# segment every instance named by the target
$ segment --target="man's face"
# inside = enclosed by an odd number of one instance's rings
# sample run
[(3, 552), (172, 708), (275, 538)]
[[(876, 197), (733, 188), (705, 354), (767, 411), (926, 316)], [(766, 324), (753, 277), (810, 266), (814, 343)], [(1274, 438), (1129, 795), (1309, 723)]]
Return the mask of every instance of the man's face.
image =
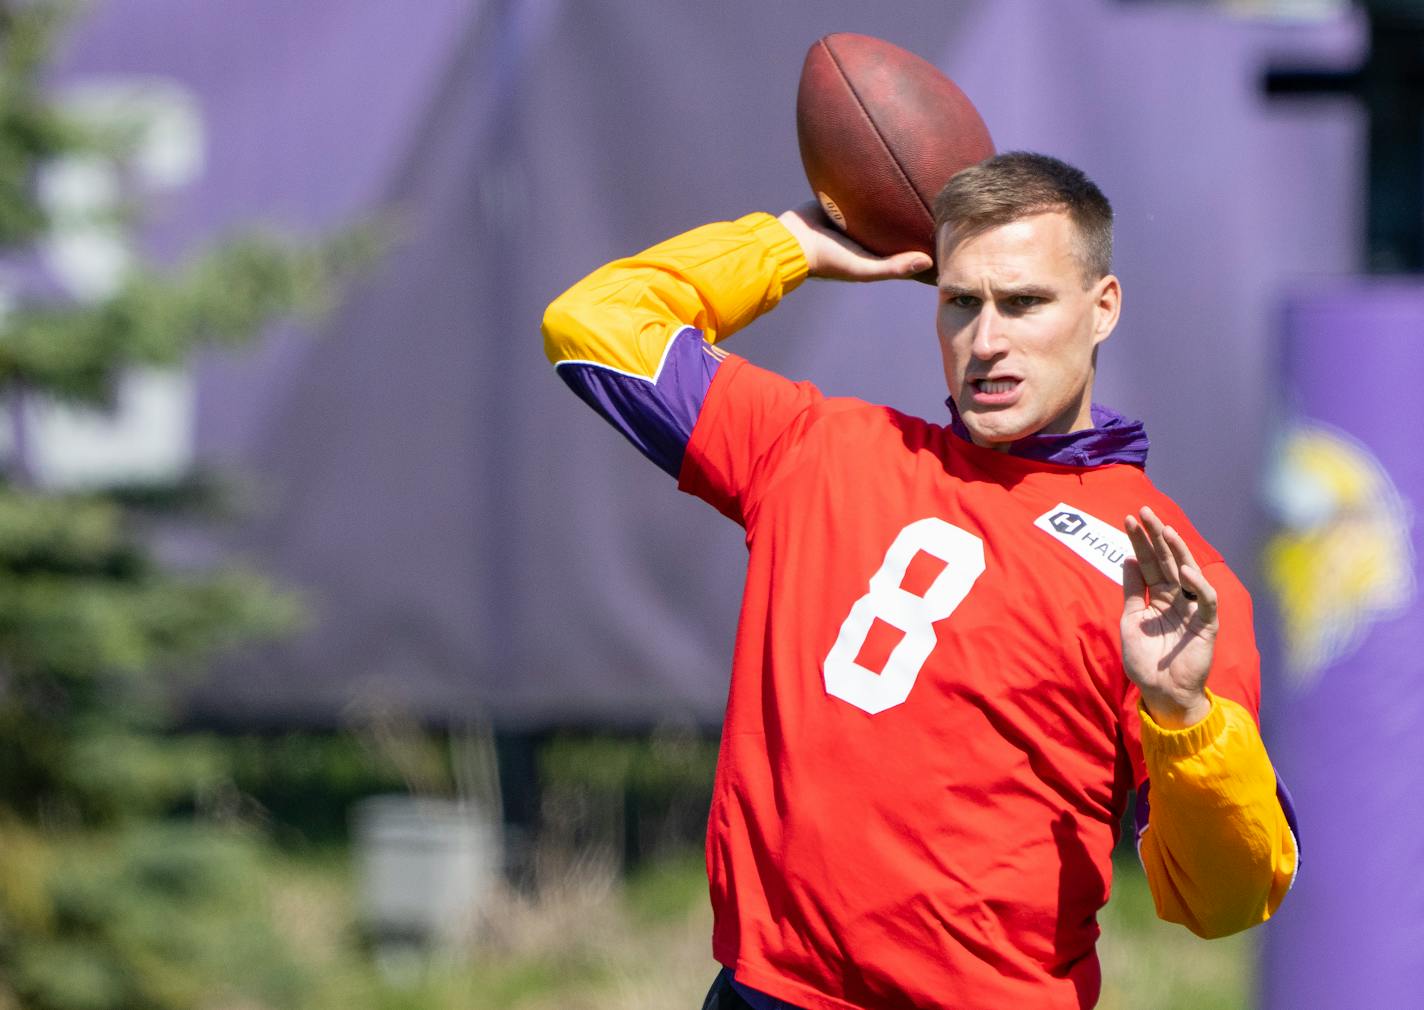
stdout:
[(1045, 211), (956, 242), (946, 227), (939, 233), (939, 299), (937, 326), (948, 390), (975, 444), (1007, 451), (1011, 442), (1035, 433), (1064, 433), (1092, 426), (1090, 411), (1094, 348), (1110, 334), (1118, 318), (1121, 287), (1113, 275), (1089, 281), (1077, 252), (1075, 227), (1065, 213)]

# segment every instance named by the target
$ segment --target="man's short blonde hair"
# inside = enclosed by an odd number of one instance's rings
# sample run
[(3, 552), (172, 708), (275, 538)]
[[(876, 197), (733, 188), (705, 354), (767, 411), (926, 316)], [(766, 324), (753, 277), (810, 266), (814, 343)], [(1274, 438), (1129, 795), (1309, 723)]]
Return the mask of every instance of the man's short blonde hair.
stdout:
[(1079, 258), (1089, 285), (1111, 272), (1113, 225), (1113, 211), (1105, 195), (1081, 170), (1048, 155), (1018, 151), (1001, 154), (958, 172), (936, 197), (933, 207), (936, 237), (948, 226), (956, 242), (1032, 215), (1057, 211), (1065, 212), (1075, 227)]

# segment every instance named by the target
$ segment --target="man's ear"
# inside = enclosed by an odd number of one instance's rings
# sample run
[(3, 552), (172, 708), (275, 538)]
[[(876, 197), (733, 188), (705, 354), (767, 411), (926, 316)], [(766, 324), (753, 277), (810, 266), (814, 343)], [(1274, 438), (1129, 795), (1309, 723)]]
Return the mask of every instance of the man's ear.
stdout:
[(1120, 281), (1114, 274), (1108, 274), (1099, 280), (1092, 289), (1094, 305), (1093, 343), (1095, 347), (1108, 338), (1115, 328), (1120, 317), (1122, 294)]

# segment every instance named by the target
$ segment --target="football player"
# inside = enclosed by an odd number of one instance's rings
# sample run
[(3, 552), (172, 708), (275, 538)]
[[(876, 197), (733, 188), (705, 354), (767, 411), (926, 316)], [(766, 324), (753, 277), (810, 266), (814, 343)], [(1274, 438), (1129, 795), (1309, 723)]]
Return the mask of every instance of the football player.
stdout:
[(1149, 444), (1143, 426), (1091, 401), (1098, 348), (1117, 324), (1122, 287), (1111, 271), (1111, 206), (1082, 172), (1042, 154), (1004, 154), (958, 174), (937, 200), (938, 338), (949, 396), (947, 418), (933, 422), (779, 377), (721, 349), (721, 341), (769, 311), (808, 276), (860, 281), (910, 277), (932, 266), (924, 253), (875, 258), (831, 228), (813, 207), (705, 226), (597, 270), (551, 304), (543, 320), (547, 354), (573, 390), (686, 490), (745, 527), (749, 561), (707, 841), (716, 958), (723, 966), (707, 1006), (841, 1010), (1092, 1007), (1100, 989), (1095, 913), (1108, 899), (1113, 845), (1132, 789), (1137, 797), (1138, 846), (1160, 917), (1214, 937), (1267, 920), (1291, 886), (1299, 853), (1287, 805), (1258, 732), (1259, 674), (1248, 595), (1225, 563), (1143, 471)]

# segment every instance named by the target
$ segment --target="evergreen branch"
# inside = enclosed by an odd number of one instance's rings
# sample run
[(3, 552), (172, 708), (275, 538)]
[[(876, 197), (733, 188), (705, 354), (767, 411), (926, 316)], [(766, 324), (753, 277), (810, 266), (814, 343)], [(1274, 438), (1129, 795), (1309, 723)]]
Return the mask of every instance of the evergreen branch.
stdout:
[(137, 577), (148, 569), (141, 554), (124, 536), (122, 511), (114, 504), (92, 496), (37, 496), (6, 489), (0, 490), (0, 573), (10, 577), (37, 572), (104, 575), (113, 578)]
[(19, 698), (36, 686), (47, 692), (53, 703), (77, 712), (114, 702), (113, 690), (125, 685), (140, 686), (152, 683), (157, 671), (168, 670), (247, 640), (273, 637), (295, 627), (300, 613), (295, 594), (278, 592), (268, 580), (247, 572), (230, 571), (202, 577), (166, 576), (133, 582), (85, 577), (39, 576), (0, 579), (0, 664), (10, 676), (9, 691)]
[(242, 505), (248, 490), (246, 484), (230, 475), (200, 466), (182, 475), (175, 480), (139, 481), (105, 486), (105, 498), (129, 511), (140, 514), (201, 516), (212, 519), (231, 518), (242, 511)]
[(49, 221), (34, 197), (33, 180), (40, 165), (63, 154), (101, 147), (91, 134), (57, 108), (41, 89), (43, 66), (61, 29), (69, 22), (78, 4), (72, 3), (34, 2), (0, 5), (0, 250), (23, 244), (45, 231)]
[(329, 307), (337, 280), (371, 258), (377, 245), (371, 229), (355, 229), (316, 245), (301, 245), (266, 234), (252, 233), (223, 243), (173, 275), (149, 269), (136, 273), (113, 298), (93, 305), (54, 305), (16, 309), (0, 339), (0, 381), (38, 388), (63, 399), (100, 406), (110, 403), (118, 376), (126, 365), (175, 366), (200, 346), (240, 344), (252, 338), (267, 322), (292, 314), (314, 315)]

